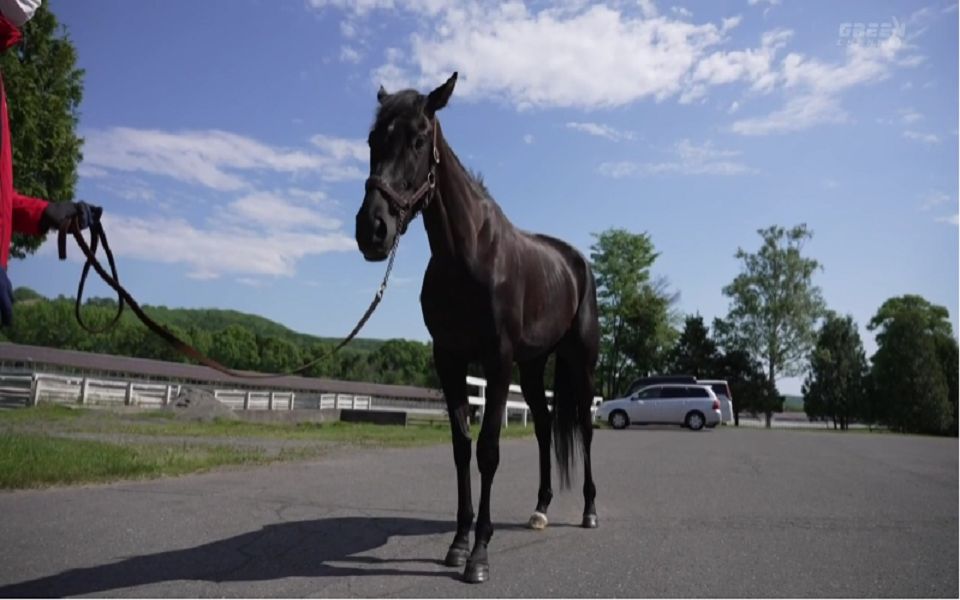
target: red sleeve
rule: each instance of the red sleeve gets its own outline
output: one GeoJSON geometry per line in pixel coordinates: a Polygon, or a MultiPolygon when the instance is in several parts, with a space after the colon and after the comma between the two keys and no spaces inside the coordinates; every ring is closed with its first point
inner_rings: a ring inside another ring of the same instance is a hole
{"type": "Polygon", "coordinates": [[[12,201],[12,226],[14,232],[23,233],[31,235],[39,235],[44,232],[41,227],[41,217],[48,204],[47,201],[22,195],[14,191],[12,201]]]}

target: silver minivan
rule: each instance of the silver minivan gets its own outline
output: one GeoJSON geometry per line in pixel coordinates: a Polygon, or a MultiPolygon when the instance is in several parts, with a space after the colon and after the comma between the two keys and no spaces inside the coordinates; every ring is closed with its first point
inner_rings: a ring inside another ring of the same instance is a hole
{"type": "Polygon", "coordinates": [[[709,385],[678,384],[659,384],[645,387],[627,397],[603,402],[597,410],[597,418],[608,421],[614,429],[622,429],[632,424],[671,424],[684,426],[696,431],[706,427],[713,427],[721,422],[720,403],[716,395],[709,385]]]}

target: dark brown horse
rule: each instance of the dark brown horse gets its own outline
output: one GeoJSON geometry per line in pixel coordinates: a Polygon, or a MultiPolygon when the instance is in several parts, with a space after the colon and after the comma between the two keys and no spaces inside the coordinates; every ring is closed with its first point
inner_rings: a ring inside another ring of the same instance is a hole
{"type": "Polygon", "coordinates": [[[448,406],[458,487],[457,532],[446,557],[446,565],[465,566],[465,581],[484,582],[489,574],[487,547],[493,532],[490,513],[491,489],[499,461],[499,440],[513,364],[518,363],[523,394],[533,416],[540,455],[540,478],[537,505],[528,525],[537,530],[547,526],[546,512],[552,498],[550,445],[552,436],[562,485],[566,487],[577,446],[583,450],[585,503],[582,527],[596,528],[595,488],[591,472],[590,449],[592,437],[591,406],[599,341],[595,284],[589,265],[581,253],[560,240],[515,229],[480,182],[465,170],[443,136],[435,114],[448,103],[456,82],[457,74],[426,96],[410,89],[389,95],[381,86],[377,96],[380,105],[369,138],[371,161],[364,200],[356,218],[356,242],[367,261],[384,260],[415,215],[422,212],[431,252],[421,291],[422,316],[433,339],[435,364],[448,406]],[[486,406],[477,445],[477,461],[482,479],[474,549],[469,552],[469,531],[474,517],[470,475],[471,443],[466,379],[468,363],[480,363],[487,378],[486,406]],[[544,368],[550,354],[556,354],[553,412],[549,409],[544,390],[544,368]]]}

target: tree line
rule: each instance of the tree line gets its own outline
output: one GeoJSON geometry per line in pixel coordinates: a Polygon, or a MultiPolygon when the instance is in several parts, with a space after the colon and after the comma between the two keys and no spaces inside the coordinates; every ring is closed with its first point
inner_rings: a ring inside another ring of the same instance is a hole
{"type": "Polygon", "coordinates": [[[790,228],[774,226],[759,230],[761,248],[751,253],[739,247],[735,255],[741,262],[740,272],[722,291],[730,300],[727,316],[714,319],[711,333],[700,315],[680,316],[673,308],[677,296],[664,280],[651,280],[650,269],[658,256],[648,234],[612,229],[596,235],[591,255],[599,289],[602,347],[597,379],[605,397],[617,397],[635,377],[659,373],[691,374],[700,378],[722,378],[730,382],[736,422],[741,412],[762,413],[770,426],[771,413],[780,410],[783,400],[775,388],[779,376],[804,376],[803,391],[805,411],[811,420],[827,420],[844,431],[852,421],[883,426],[899,432],[958,435],[958,345],[946,309],[914,294],[886,299],[866,327],[876,333],[877,352],[867,361],[856,323],[850,315],[841,316],[828,308],[812,276],[823,266],[803,253],[803,246],[814,234],[803,224],[790,228]]]}

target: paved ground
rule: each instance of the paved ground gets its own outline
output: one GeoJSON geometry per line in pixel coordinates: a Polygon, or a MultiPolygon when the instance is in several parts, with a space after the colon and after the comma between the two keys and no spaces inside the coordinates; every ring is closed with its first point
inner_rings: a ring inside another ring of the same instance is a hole
{"type": "Polygon", "coordinates": [[[551,511],[552,527],[541,533],[522,528],[535,501],[536,451],[532,439],[505,442],[494,492],[494,517],[498,525],[491,551],[491,582],[476,587],[459,582],[458,573],[439,564],[452,536],[455,492],[452,452],[448,447],[372,451],[315,461],[148,482],[0,494],[0,596],[195,597],[281,597],[723,596],[952,596],[958,596],[958,440],[882,435],[720,428],[698,433],[671,428],[597,432],[595,461],[601,528],[590,531],[578,528],[582,506],[579,490],[556,495],[551,511]]]}

